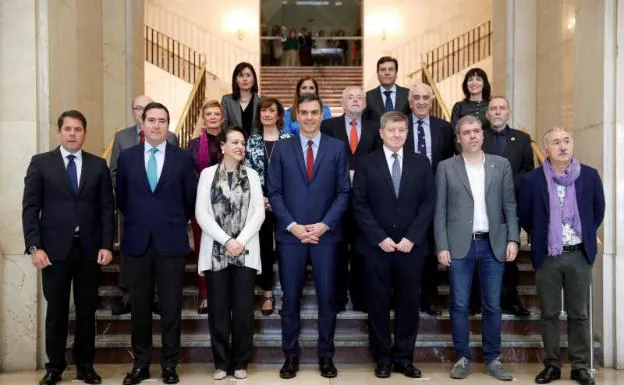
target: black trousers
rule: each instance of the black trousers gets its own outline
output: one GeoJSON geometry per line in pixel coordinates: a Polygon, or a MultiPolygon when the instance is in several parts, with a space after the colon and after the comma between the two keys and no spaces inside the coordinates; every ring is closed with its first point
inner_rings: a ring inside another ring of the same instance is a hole
{"type": "Polygon", "coordinates": [[[125,262],[131,279],[129,283],[132,327],[131,342],[134,355],[134,368],[148,368],[151,359],[152,337],[152,298],[154,283],[156,283],[160,300],[161,333],[162,345],[160,363],[163,368],[171,368],[176,366],[179,360],[181,325],[182,293],[185,262],[185,256],[168,256],[160,255],[155,247],[153,240],[150,240],[146,251],[140,255],[127,257],[125,262]]]}
{"type": "Polygon", "coordinates": [[[369,336],[372,352],[377,362],[405,364],[412,362],[419,324],[419,297],[424,258],[399,252],[387,253],[380,251],[365,255],[365,266],[369,328],[369,336]],[[393,291],[395,299],[394,342],[391,337],[390,302],[393,291]]]}
{"type": "Polygon", "coordinates": [[[339,244],[336,289],[336,302],[338,306],[343,307],[348,301],[348,293],[350,294],[352,305],[357,309],[362,309],[366,307],[364,281],[364,266],[363,257],[358,255],[354,252],[353,248],[358,232],[357,223],[350,208],[348,209],[342,220],[343,236],[343,241],[339,244]]]}
{"type": "Polygon", "coordinates": [[[95,314],[98,297],[98,279],[100,268],[95,259],[88,259],[83,257],[79,238],[75,237],[69,257],[64,260],[53,260],[52,265],[42,269],[42,279],[43,293],[47,303],[45,326],[46,351],[49,361],[46,365],[46,369],[54,369],[62,371],[67,367],[65,357],[68,331],[70,290],[73,280],[73,288],[76,318],[76,326],[73,351],[73,358],[77,367],[82,368],[92,367],[93,363],[95,350],[95,314]]]}
{"type": "Polygon", "coordinates": [[[215,369],[230,372],[239,369],[246,369],[252,355],[253,343],[254,282],[256,275],[256,270],[242,266],[230,265],[226,268],[217,272],[209,271],[204,272],[207,278],[209,313],[209,325],[215,369]]]}
{"type": "Polygon", "coordinates": [[[270,211],[265,211],[265,219],[262,225],[259,233],[262,273],[256,277],[256,281],[263,291],[273,291],[274,277],[273,265],[276,259],[274,245],[274,234],[276,222],[275,219],[275,215],[270,211]]]}
{"type": "MultiPolygon", "coordinates": [[[[426,257],[423,265],[420,298],[420,307],[425,310],[430,308],[433,305],[438,305],[439,299],[439,294],[438,287],[439,279],[438,262],[436,253],[432,251],[432,254],[426,257]]],[[[432,229],[428,235],[430,240],[429,245],[435,245],[435,242],[432,229]]],[[[443,274],[447,274],[446,269],[443,274]]]]}

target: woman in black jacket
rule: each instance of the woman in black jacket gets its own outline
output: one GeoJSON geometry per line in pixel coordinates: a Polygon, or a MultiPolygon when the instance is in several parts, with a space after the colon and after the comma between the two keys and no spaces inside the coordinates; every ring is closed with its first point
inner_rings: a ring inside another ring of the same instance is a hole
{"type": "Polygon", "coordinates": [[[469,115],[474,115],[482,121],[484,128],[488,123],[485,115],[488,109],[489,102],[491,95],[491,87],[486,72],[480,68],[471,68],[466,74],[462,84],[462,88],[465,98],[461,101],[456,103],[452,109],[451,122],[454,128],[459,120],[464,116],[469,115]]]}

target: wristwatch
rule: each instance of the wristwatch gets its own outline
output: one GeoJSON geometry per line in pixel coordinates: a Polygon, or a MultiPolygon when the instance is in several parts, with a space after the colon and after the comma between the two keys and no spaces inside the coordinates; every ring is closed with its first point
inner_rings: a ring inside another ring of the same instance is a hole
{"type": "Polygon", "coordinates": [[[38,249],[37,247],[33,245],[28,248],[28,251],[30,255],[34,254],[38,249]]]}

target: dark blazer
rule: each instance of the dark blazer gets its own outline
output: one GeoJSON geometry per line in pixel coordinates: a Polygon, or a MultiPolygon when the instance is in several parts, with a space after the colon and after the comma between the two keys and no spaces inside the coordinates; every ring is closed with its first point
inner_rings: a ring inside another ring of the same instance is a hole
{"type": "MultiPolygon", "coordinates": [[[[503,155],[510,163],[514,177],[514,184],[516,192],[519,192],[521,176],[534,169],[534,158],[533,151],[531,147],[531,140],[529,135],[519,130],[513,129],[507,126],[506,142],[505,151],[503,155]]],[[[485,153],[494,154],[495,140],[491,127],[484,130],[484,139],[482,148],[485,153]]]]}
{"type": "Polygon", "coordinates": [[[389,236],[397,243],[404,237],[416,244],[411,254],[425,256],[430,254],[428,231],[433,218],[435,193],[433,172],[427,157],[408,151],[404,148],[401,179],[398,198],[396,197],[390,173],[383,149],[379,149],[359,159],[353,182],[353,205],[354,215],[361,230],[355,245],[357,252],[366,255],[372,253],[383,253],[378,244],[389,236]]]}
{"type": "Polygon", "coordinates": [[[120,248],[126,255],[135,256],[142,254],[148,246],[151,236],[160,255],[183,255],[190,252],[187,230],[187,223],[190,217],[194,215],[195,201],[198,180],[192,155],[188,152],[167,143],[163,168],[156,189],[152,192],[148,182],[144,157],[144,145],[138,145],[122,152],[119,158],[116,191],[117,204],[123,215],[123,234],[120,248]]]}
{"type": "MultiPolygon", "coordinates": [[[[224,128],[230,126],[237,126],[243,128],[242,113],[239,101],[234,99],[232,94],[227,94],[222,97],[221,104],[225,113],[223,125],[224,128]]],[[[253,94],[252,102],[253,114],[251,128],[251,132],[247,132],[248,136],[256,132],[257,131],[256,126],[258,122],[256,122],[257,108],[260,101],[260,98],[258,94],[253,94]]]]}
{"type": "Polygon", "coordinates": [[[84,257],[96,260],[98,249],[112,250],[114,234],[114,201],[110,173],[105,160],[82,150],[82,164],[78,194],[73,192],[59,146],[55,150],[33,156],[27,171],[23,196],[22,220],[26,251],[31,245],[43,249],[51,260],[65,260],[72,249],[73,237],[76,225],[80,228],[80,238],[84,257]]]}
{"type": "MultiPolygon", "coordinates": [[[[448,122],[430,115],[429,117],[430,123],[432,153],[431,156],[431,163],[434,174],[436,173],[437,167],[440,162],[449,158],[456,154],[457,150],[455,135],[454,130],[448,122]]],[[[415,146],[413,114],[412,114],[411,110],[408,115],[408,128],[409,132],[403,149],[408,149],[415,153],[415,146]]]]}
{"type": "MultiPolygon", "coordinates": [[[[385,95],[382,94],[379,86],[378,86],[366,92],[366,102],[367,106],[363,113],[363,119],[369,120],[375,122],[379,125],[381,117],[385,111],[385,95]]],[[[395,110],[400,111],[406,114],[410,113],[410,109],[408,97],[409,97],[409,89],[401,86],[397,85],[395,104],[395,110]]]]}
{"type": "MultiPolygon", "coordinates": [[[[531,257],[534,267],[538,270],[548,253],[547,245],[549,218],[549,211],[548,190],[543,167],[539,167],[523,175],[519,199],[519,223],[531,237],[531,257]]],[[[575,183],[577,203],[582,227],[582,237],[585,254],[588,263],[593,264],[597,253],[597,246],[596,233],[604,218],[605,202],[603,187],[599,174],[594,168],[582,164],[580,174],[575,183]]]]}
{"type": "Polygon", "coordinates": [[[321,133],[320,144],[315,161],[312,180],[308,183],[300,136],[296,135],[281,142],[276,148],[268,172],[268,182],[269,200],[277,220],[276,238],[277,242],[294,243],[301,242],[285,228],[293,222],[300,224],[310,224],[322,222],[330,228],[320,239],[320,243],[333,243],[340,242],[342,237],[341,222],[342,217],[349,204],[350,182],[347,165],[346,147],[344,143],[321,133]]]}
{"type": "Polygon", "coordinates": [[[362,118],[361,123],[362,126],[358,146],[354,155],[351,153],[349,139],[347,132],[351,127],[346,125],[345,115],[321,121],[321,131],[326,134],[345,143],[347,147],[347,157],[349,170],[354,170],[356,166],[356,159],[362,156],[370,153],[381,147],[382,143],[379,133],[379,122],[366,120],[362,118]]]}

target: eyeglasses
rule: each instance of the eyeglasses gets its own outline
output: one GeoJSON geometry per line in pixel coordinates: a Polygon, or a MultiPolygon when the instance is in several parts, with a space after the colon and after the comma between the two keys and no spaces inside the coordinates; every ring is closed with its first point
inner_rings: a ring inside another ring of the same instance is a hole
{"type": "Polygon", "coordinates": [[[137,111],[142,111],[146,108],[143,106],[136,106],[132,108],[132,110],[137,111]]]}

